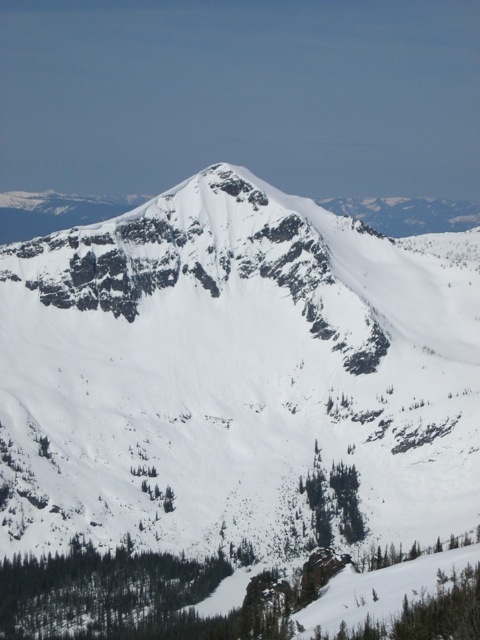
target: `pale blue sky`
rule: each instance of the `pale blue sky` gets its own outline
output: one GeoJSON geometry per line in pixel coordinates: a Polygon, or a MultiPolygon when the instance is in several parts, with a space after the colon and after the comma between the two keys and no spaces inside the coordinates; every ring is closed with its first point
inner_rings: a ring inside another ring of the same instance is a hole
{"type": "Polygon", "coordinates": [[[421,195],[480,201],[480,3],[476,0],[279,0],[275,1],[131,0],[0,0],[0,190],[53,190],[82,193],[158,193],[214,162],[226,161],[242,165],[287,192],[316,197],[421,195]]]}

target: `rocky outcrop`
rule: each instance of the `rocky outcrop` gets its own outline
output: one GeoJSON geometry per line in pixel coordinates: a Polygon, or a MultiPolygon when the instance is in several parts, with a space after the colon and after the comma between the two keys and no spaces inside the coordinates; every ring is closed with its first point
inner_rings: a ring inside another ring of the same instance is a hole
{"type": "Polygon", "coordinates": [[[442,438],[451,433],[461,417],[461,413],[454,418],[449,417],[439,424],[432,423],[425,426],[420,425],[415,427],[409,426],[400,430],[395,434],[395,438],[398,444],[393,447],[391,451],[394,454],[404,453],[411,449],[414,449],[431,443],[438,438],[442,438]]]}
{"type": "Polygon", "coordinates": [[[326,586],[329,580],[352,561],[348,554],[338,555],[330,548],[317,548],[303,566],[299,584],[297,579],[294,585],[284,578],[280,577],[278,569],[266,570],[251,579],[248,585],[240,613],[243,637],[260,637],[265,630],[275,628],[280,629],[288,623],[289,615],[305,607],[318,598],[321,593],[322,588],[326,586]]]}
{"type": "Polygon", "coordinates": [[[370,336],[364,348],[345,359],[344,366],[346,370],[355,375],[372,373],[376,371],[382,357],[387,354],[390,343],[386,336],[377,323],[373,322],[370,336]]]}
{"type": "Polygon", "coordinates": [[[302,608],[306,606],[317,598],[322,588],[327,584],[329,580],[346,566],[352,564],[351,557],[347,554],[337,555],[332,548],[320,548],[311,554],[307,562],[303,565],[300,598],[300,603],[302,608]]]}
{"type": "Polygon", "coordinates": [[[295,592],[291,585],[284,579],[279,579],[278,571],[274,569],[264,571],[251,579],[247,587],[246,594],[240,611],[241,629],[241,638],[251,637],[258,638],[263,636],[267,629],[280,629],[287,621],[289,613],[295,610],[296,597],[295,592]]]}
{"type": "MultiPolygon", "coordinates": [[[[262,191],[256,188],[251,184],[240,177],[230,170],[218,171],[218,177],[222,180],[210,183],[210,188],[216,193],[220,190],[235,198],[237,202],[242,202],[246,199],[252,205],[254,210],[258,211],[260,207],[268,206],[269,201],[267,195],[262,191]]],[[[219,165],[217,165],[210,170],[218,169],[219,165]]]]}

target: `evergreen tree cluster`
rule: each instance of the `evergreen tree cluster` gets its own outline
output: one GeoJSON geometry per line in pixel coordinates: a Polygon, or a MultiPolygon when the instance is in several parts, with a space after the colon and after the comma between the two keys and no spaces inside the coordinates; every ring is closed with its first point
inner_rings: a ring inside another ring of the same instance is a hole
{"type": "Polygon", "coordinates": [[[139,477],[142,476],[153,477],[157,477],[158,473],[155,467],[156,466],[148,467],[138,465],[136,469],[133,467],[130,468],[130,473],[135,476],[139,477]]]}
{"type": "Polygon", "coordinates": [[[237,548],[231,541],[229,552],[230,559],[234,561],[238,566],[242,567],[246,567],[254,564],[257,559],[255,555],[254,549],[252,543],[245,538],[243,538],[240,544],[237,548]]]}
{"type": "MultiPolygon", "coordinates": [[[[84,545],[77,536],[72,542],[70,554],[41,557],[15,555],[12,561],[5,559],[0,566],[0,638],[62,637],[83,630],[79,637],[118,637],[132,637],[132,630],[162,629],[163,625],[172,626],[176,611],[205,599],[218,585],[222,579],[233,573],[233,567],[222,554],[207,558],[202,562],[164,553],[147,552],[132,554],[132,545],[117,548],[115,552],[102,555],[96,551],[91,543],[84,545]]],[[[178,616],[182,624],[192,624],[192,615],[178,616]]]]}
{"type": "Polygon", "coordinates": [[[312,517],[312,526],[316,535],[316,541],[319,546],[326,547],[331,546],[333,541],[332,519],[335,514],[340,518],[340,532],[349,544],[353,544],[362,540],[366,537],[367,531],[364,520],[359,507],[358,491],[360,484],[359,475],[354,465],[350,466],[341,462],[335,466],[333,462],[328,483],[326,472],[322,465],[321,452],[315,440],[315,449],[314,466],[312,474],[308,473],[305,482],[300,476],[299,489],[301,494],[306,492],[309,505],[313,512],[312,517]],[[330,489],[333,489],[334,494],[332,497],[330,489]]]}
{"type": "MultiPolygon", "coordinates": [[[[163,503],[164,512],[169,513],[175,511],[174,503],[175,499],[175,495],[173,490],[170,485],[167,485],[164,494],[156,483],[153,489],[144,477],[141,484],[141,490],[150,496],[150,500],[154,501],[157,500],[163,503]]],[[[140,529],[143,530],[143,524],[140,529]]],[[[155,477],[154,475],[149,477],[155,477]]]]}
{"type": "Polygon", "coordinates": [[[48,459],[50,459],[52,454],[49,450],[50,445],[50,441],[49,441],[47,436],[43,437],[42,435],[38,441],[39,443],[39,453],[40,457],[44,457],[48,459]]]}
{"type": "Polygon", "coordinates": [[[165,492],[164,503],[163,501],[164,510],[166,513],[173,512],[175,508],[174,505],[175,496],[173,490],[170,486],[171,485],[167,485],[165,492]]]}
{"type": "MultiPolygon", "coordinates": [[[[380,545],[376,546],[372,543],[369,551],[363,551],[363,553],[358,555],[355,561],[357,569],[361,572],[368,571],[373,571],[418,558],[422,555],[428,555],[443,552],[445,547],[450,550],[466,546],[473,544],[473,539],[468,532],[458,536],[451,534],[448,542],[442,542],[438,536],[434,545],[422,548],[419,542],[415,540],[408,552],[404,552],[402,543],[401,542],[398,549],[393,543],[386,545],[383,551],[380,545]]],[[[476,541],[480,543],[480,524],[477,529],[477,534],[476,541]]]]}
{"type": "Polygon", "coordinates": [[[306,492],[309,505],[312,510],[312,527],[315,531],[316,541],[319,547],[330,547],[333,542],[333,534],[331,522],[333,512],[330,499],[328,493],[327,481],[325,472],[321,465],[322,459],[316,443],[316,451],[314,461],[314,468],[312,474],[308,473],[304,485],[302,477],[300,480],[300,493],[306,492]]]}
{"type": "Polygon", "coordinates": [[[0,510],[4,509],[3,508],[6,504],[9,498],[11,493],[11,489],[8,483],[4,483],[4,484],[0,486],[0,510]]]}
{"type": "Polygon", "coordinates": [[[349,466],[341,462],[336,466],[333,462],[330,474],[330,487],[334,489],[337,501],[337,512],[341,517],[340,532],[349,544],[353,544],[364,539],[367,533],[363,518],[359,508],[358,491],[360,484],[358,474],[355,465],[349,466]]]}

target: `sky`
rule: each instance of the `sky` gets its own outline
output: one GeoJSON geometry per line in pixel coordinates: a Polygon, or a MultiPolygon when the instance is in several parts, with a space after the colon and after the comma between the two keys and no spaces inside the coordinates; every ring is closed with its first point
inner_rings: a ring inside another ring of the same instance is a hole
{"type": "Polygon", "coordinates": [[[341,196],[425,196],[480,201],[480,6],[478,0],[155,0],[0,0],[0,191],[20,190],[102,194],[161,193],[211,164],[224,161],[248,167],[255,174],[286,192],[318,198],[341,196]]]}

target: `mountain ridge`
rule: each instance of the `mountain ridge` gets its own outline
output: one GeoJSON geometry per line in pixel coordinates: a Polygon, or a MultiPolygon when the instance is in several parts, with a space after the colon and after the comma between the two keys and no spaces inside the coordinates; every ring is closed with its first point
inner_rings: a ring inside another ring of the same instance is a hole
{"type": "MultiPolygon", "coordinates": [[[[124,196],[64,194],[49,190],[43,192],[33,193],[19,191],[0,193],[0,215],[1,225],[0,244],[29,240],[37,236],[44,236],[50,233],[80,225],[85,225],[107,220],[129,211],[132,207],[139,206],[153,197],[141,194],[132,194],[124,196]]],[[[416,197],[380,198],[376,197],[364,198],[335,197],[314,200],[321,206],[337,215],[360,219],[366,224],[384,235],[398,238],[429,233],[440,233],[465,231],[480,225],[480,204],[470,201],[452,201],[435,198],[416,197]]]]}

